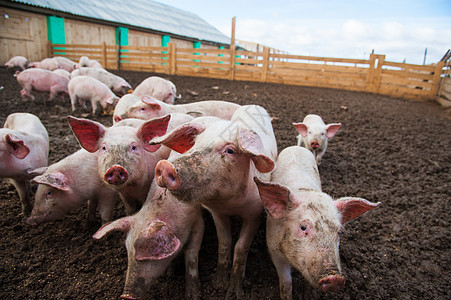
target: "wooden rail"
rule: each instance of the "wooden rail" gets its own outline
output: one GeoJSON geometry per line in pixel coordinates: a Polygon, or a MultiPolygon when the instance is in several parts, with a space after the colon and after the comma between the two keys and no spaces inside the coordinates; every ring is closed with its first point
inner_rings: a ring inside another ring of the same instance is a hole
{"type": "Polygon", "coordinates": [[[61,55],[76,61],[83,55],[96,59],[107,69],[120,70],[144,71],[176,75],[209,77],[234,80],[251,81],[334,88],[374,93],[396,97],[420,100],[433,100],[436,96],[443,71],[444,63],[439,61],[436,65],[419,65],[391,62],[385,61],[385,55],[379,55],[371,54],[369,60],[306,56],[271,53],[267,48],[262,52],[242,51],[231,49],[209,49],[177,48],[175,43],[169,43],[167,47],[156,47],[108,46],[104,43],[100,45],[83,45],[55,44],[49,45],[49,56],[61,55]]]}

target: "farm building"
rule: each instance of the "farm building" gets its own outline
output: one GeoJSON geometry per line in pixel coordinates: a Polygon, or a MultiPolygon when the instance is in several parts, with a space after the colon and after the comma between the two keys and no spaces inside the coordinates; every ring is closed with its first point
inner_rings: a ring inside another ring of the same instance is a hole
{"type": "Polygon", "coordinates": [[[166,47],[169,42],[175,43],[177,47],[188,48],[223,49],[230,46],[230,38],[225,35],[195,14],[150,0],[136,0],[127,2],[124,6],[124,1],[118,0],[108,1],[108,5],[102,5],[97,1],[87,0],[69,1],[47,0],[31,0],[27,1],[19,0],[0,0],[1,17],[0,34],[1,47],[0,54],[0,63],[4,64],[11,56],[22,55],[33,61],[41,60],[48,56],[48,42],[55,44],[74,44],[85,45],[105,43],[109,46],[126,46],[130,45],[146,47],[166,47]]]}

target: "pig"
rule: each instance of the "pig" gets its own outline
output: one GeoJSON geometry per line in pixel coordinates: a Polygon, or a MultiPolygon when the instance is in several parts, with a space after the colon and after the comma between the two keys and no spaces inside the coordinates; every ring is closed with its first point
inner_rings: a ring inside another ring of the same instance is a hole
{"type": "Polygon", "coordinates": [[[303,147],[291,146],[280,152],[270,182],[266,182],[256,177],[254,179],[258,187],[262,202],[267,213],[266,237],[268,249],[279,276],[280,299],[292,299],[292,287],[291,266],[299,271],[311,286],[325,292],[339,290],[344,286],[345,280],[341,272],[341,266],[339,256],[339,233],[345,223],[380,205],[361,198],[353,197],[343,197],[335,200],[321,190],[321,182],[314,156],[310,151],[303,147]]]}
{"type": "Polygon", "coordinates": [[[90,60],[87,56],[84,56],[80,57],[80,58],[78,67],[80,68],[84,67],[99,68],[103,68],[103,67],[97,60],[91,59],[90,60]]]}
{"type": "Polygon", "coordinates": [[[69,211],[75,209],[88,202],[88,213],[87,218],[89,222],[94,222],[97,206],[99,206],[100,215],[103,223],[111,221],[115,202],[115,198],[116,192],[106,186],[99,177],[97,173],[97,155],[81,149],[71,155],[51,165],[47,168],[41,168],[31,171],[38,176],[32,178],[32,182],[38,184],[37,190],[35,196],[35,201],[31,216],[25,221],[31,225],[37,225],[44,222],[48,222],[63,218],[69,211]]]}
{"type": "Polygon", "coordinates": [[[68,71],[69,73],[76,69],[78,64],[69,59],[65,57],[60,56],[56,56],[52,58],[54,59],[58,62],[59,66],[59,69],[62,69],[68,71]]]}
{"type": "Polygon", "coordinates": [[[18,82],[22,87],[22,90],[20,91],[21,97],[24,101],[27,97],[33,100],[36,98],[31,94],[32,90],[40,92],[50,92],[49,101],[57,97],[64,98],[64,94],[69,94],[68,88],[69,80],[64,77],[54,73],[48,70],[41,69],[35,68],[37,69],[27,69],[15,75],[18,82]]]}
{"type": "Polygon", "coordinates": [[[88,76],[77,76],[69,81],[68,87],[71,103],[72,111],[75,111],[77,101],[81,104],[86,108],[85,101],[90,101],[91,103],[92,114],[95,114],[99,106],[103,109],[103,113],[107,113],[112,112],[116,104],[119,99],[110,89],[107,85],[100,81],[95,78],[88,76]]]}
{"type": "Polygon", "coordinates": [[[28,65],[32,68],[36,68],[43,69],[51,71],[62,68],[62,67],[56,58],[46,58],[39,62],[33,62],[30,64],[28,65]]]}
{"type": "Polygon", "coordinates": [[[89,76],[95,78],[100,81],[107,85],[113,92],[120,96],[125,95],[131,88],[130,84],[126,80],[121,77],[107,71],[102,68],[90,68],[84,67],[74,70],[71,74],[71,78],[74,78],[78,76],[89,76]]]}
{"type": "Polygon", "coordinates": [[[240,105],[231,102],[214,100],[210,100],[191,103],[186,104],[170,105],[151,97],[143,96],[140,101],[129,107],[126,115],[130,118],[137,118],[146,120],[152,118],[161,116],[170,113],[183,113],[191,115],[194,117],[209,116],[214,116],[223,119],[230,120],[233,115],[240,105]]]}
{"type": "Polygon", "coordinates": [[[128,265],[122,299],[146,299],[151,296],[149,289],[166,270],[171,261],[184,249],[186,274],[185,289],[186,299],[200,299],[201,294],[198,270],[198,255],[203,236],[204,228],[201,206],[197,204],[182,203],[164,189],[156,185],[154,180],[144,205],[140,211],[134,215],[121,218],[103,226],[93,235],[93,239],[100,239],[112,231],[122,231],[128,234],[125,242],[128,255],[128,265]]]}
{"type": "Polygon", "coordinates": [[[22,56],[15,56],[13,57],[5,63],[5,65],[8,69],[10,68],[17,67],[22,69],[23,70],[27,69],[30,63],[30,62],[26,57],[22,56]]]}
{"type": "Polygon", "coordinates": [[[320,116],[313,114],[309,114],[304,118],[303,122],[293,124],[299,133],[298,138],[298,146],[304,146],[314,154],[316,159],[317,164],[319,165],[328,145],[328,139],[333,138],[341,126],[341,123],[332,123],[326,125],[320,116]]]}
{"type": "Polygon", "coordinates": [[[70,74],[67,70],[61,69],[57,69],[53,71],[52,72],[56,74],[64,77],[68,79],[69,81],[70,79],[70,74]]]}
{"type": "Polygon", "coordinates": [[[174,84],[170,81],[160,77],[156,76],[152,76],[147,78],[139,84],[133,92],[133,94],[139,97],[146,96],[150,96],[168,104],[174,104],[174,99],[177,97],[176,92],[176,88],[174,84]]]}
{"type": "Polygon", "coordinates": [[[200,203],[209,210],[213,217],[218,235],[218,259],[216,281],[219,288],[226,287],[231,260],[232,239],[231,230],[231,216],[239,216],[243,221],[241,231],[234,250],[233,265],[226,293],[227,297],[244,298],[242,285],[249,248],[260,223],[260,215],[263,208],[256,185],[253,180],[254,176],[269,179],[269,173],[274,167],[274,162],[277,156],[277,146],[269,115],[264,108],[256,105],[246,105],[237,109],[231,120],[225,120],[214,117],[201,117],[179,127],[160,138],[155,138],[150,144],[162,144],[182,154],[159,161],[154,172],[158,186],[164,187],[180,201],[188,203],[200,203]],[[208,123],[199,121],[208,119],[208,123]]]}
{"type": "MultiPolygon", "coordinates": [[[[134,95],[130,94],[126,94],[120,98],[114,110],[113,115],[113,124],[114,124],[124,119],[128,118],[127,113],[128,109],[139,102],[141,102],[140,98],[134,95]]],[[[157,117],[159,116],[154,116],[157,117]]],[[[147,118],[150,119],[152,118],[147,118]]]]}
{"type": "Polygon", "coordinates": [[[157,145],[151,146],[147,144],[153,137],[164,135],[168,128],[172,129],[181,124],[190,121],[192,117],[181,114],[174,114],[146,121],[135,119],[126,119],[108,128],[97,122],[85,119],[69,117],[68,120],[73,132],[83,148],[92,153],[96,153],[98,160],[98,176],[111,188],[117,191],[124,204],[127,215],[134,213],[145,200],[154,176],[155,166],[158,161],[169,156],[170,149],[157,145]]]}
{"type": "Polygon", "coordinates": [[[49,137],[46,129],[41,122],[39,118],[32,114],[26,113],[13,113],[8,116],[4,124],[4,127],[0,129],[0,177],[9,178],[17,190],[21,202],[23,216],[28,217],[32,209],[29,192],[30,184],[29,180],[32,178],[31,170],[42,167],[46,167],[48,163],[49,137]]]}

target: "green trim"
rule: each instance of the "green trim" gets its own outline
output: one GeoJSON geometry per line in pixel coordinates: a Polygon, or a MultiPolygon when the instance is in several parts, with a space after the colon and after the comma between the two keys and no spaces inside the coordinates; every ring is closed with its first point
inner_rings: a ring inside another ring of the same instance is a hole
{"type": "MultiPolygon", "coordinates": [[[[66,44],[65,35],[65,22],[64,18],[59,17],[55,16],[48,16],[46,17],[47,27],[47,35],[48,41],[49,41],[53,44],[66,44]]],[[[66,53],[62,51],[63,52],[53,52],[54,55],[66,55],[66,53]]],[[[56,50],[64,50],[67,48],[63,47],[57,47],[53,49],[56,50]]]]}
{"type": "MultiPolygon", "coordinates": [[[[129,44],[129,38],[128,40],[129,33],[129,29],[125,27],[116,27],[116,33],[115,31],[116,39],[116,45],[124,46],[128,46],[129,44]],[[119,31],[120,33],[120,38],[119,35],[119,31]]],[[[125,53],[129,50],[121,49],[120,59],[120,63],[129,63],[129,61],[127,60],[121,60],[124,58],[128,58],[128,55],[124,55],[121,53],[125,53]]]]}
{"type": "Polygon", "coordinates": [[[161,46],[163,47],[167,47],[169,42],[170,42],[171,37],[168,35],[162,35],[161,38],[161,46]]]}

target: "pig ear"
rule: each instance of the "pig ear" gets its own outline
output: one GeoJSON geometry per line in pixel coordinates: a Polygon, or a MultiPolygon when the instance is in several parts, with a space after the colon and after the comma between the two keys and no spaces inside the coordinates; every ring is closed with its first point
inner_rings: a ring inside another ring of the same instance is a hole
{"type": "Polygon", "coordinates": [[[24,144],[23,140],[22,140],[16,136],[11,134],[7,134],[5,137],[7,147],[8,147],[9,152],[19,159],[23,159],[28,155],[30,151],[29,147],[24,144]]]}
{"type": "Polygon", "coordinates": [[[45,173],[47,171],[48,167],[40,167],[42,168],[38,168],[31,170],[27,170],[27,174],[29,174],[31,176],[36,176],[41,175],[45,173]]]}
{"type": "Polygon", "coordinates": [[[349,221],[376,207],[380,205],[382,202],[374,203],[362,198],[348,197],[344,197],[338,199],[334,202],[337,208],[341,215],[341,224],[344,224],[349,221]]]}
{"type": "Polygon", "coordinates": [[[113,231],[118,231],[127,232],[130,230],[133,218],[133,216],[127,216],[106,224],[101,227],[92,237],[97,240],[102,238],[106,235],[113,231]]]}
{"type": "Polygon", "coordinates": [[[331,123],[326,126],[326,134],[327,138],[331,138],[334,137],[337,132],[341,126],[341,123],[331,123]]]}
{"type": "Polygon", "coordinates": [[[139,261],[144,260],[158,260],[163,259],[175,253],[180,248],[180,241],[169,227],[163,221],[157,220],[149,224],[149,225],[145,230],[141,231],[134,243],[135,251],[135,259],[139,261]]]}
{"type": "Polygon", "coordinates": [[[137,135],[145,144],[144,149],[150,152],[156,152],[160,147],[160,145],[149,145],[149,141],[158,136],[162,136],[166,134],[167,129],[169,122],[171,118],[170,114],[160,118],[155,118],[148,121],[142,124],[138,130],[137,135]]]}
{"type": "Polygon", "coordinates": [[[63,173],[59,172],[53,172],[55,173],[51,173],[37,176],[32,179],[31,182],[42,184],[55,188],[62,191],[69,191],[69,182],[67,178],[63,173]]]}
{"type": "Polygon", "coordinates": [[[264,148],[260,137],[254,131],[247,129],[242,128],[239,132],[238,141],[239,146],[245,153],[250,154],[253,161],[258,171],[265,173],[269,172],[273,170],[275,165],[273,160],[264,154],[263,153],[264,148]]]}
{"type": "Polygon", "coordinates": [[[308,125],[301,122],[299,123],[292,123],[292,125],[296,128],[298,132],[302,137],[306,137],[308,133],[308,125]]]}
{"type": "Polygon", "coordinates": [[[79,118],[71,117],[73,116],[68,116],[68,121],[71,127],[81,146],[86,150],[91,153],[96,152],[99,148],[98,140],[104,135],[106,130],[104,126],[97,122],[91,120],[79,118]]]}
{"type": "Polygon", "coordinates": [[[161,107],[156,100],[158,100],[150,96],[142,96],[141,99],[142,102],[150,106],[151,109],[156,110],[161,110],[161,107]]]}
{"type": "Polygon", "coordinates": [[[189,124],[184,124],[176,128],[166,135],[160,138],[156,138],[150,142],[150,145],[162,144],[177,152],[182,153],[187,151],[194,145],[196,136],[205,130],[206,126],[202,124],[191,123],[189,124]]]}
{"type": "Polygon", "coordinates": [[[293,198],[290,191],[284,186],[278,184],[272,183],[266,183],[262,181],[256,177],[254,177],[254,180],[257,185],[262,202],[265,209],[270,216],[275,219],[280,219],[284,217],[288,209],[292,208],[294,203],[292,200],[293,198]]]}

